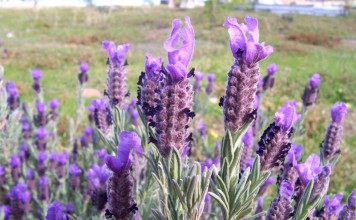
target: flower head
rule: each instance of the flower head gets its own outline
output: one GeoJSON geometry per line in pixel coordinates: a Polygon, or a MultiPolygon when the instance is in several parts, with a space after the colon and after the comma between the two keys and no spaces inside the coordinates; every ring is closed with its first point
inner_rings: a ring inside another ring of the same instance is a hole
{"type": "Polygon", "coordinates": [[[290,163],[294,165],[296,165],[298,160],[300,159],[302,155],[303,147],[302,145],[299,145],[292,143],[291,148],[288,152],[287,159],[288,157],[288,163],[290,163]]]}
{"type": "Polygon", "coordinates": [[[49,107],[54,110],[58,108],[60,104],[59,100],[57,99],[52,99],[48,104],[49,107]]]}
{"type": "Polygon", "coordinates": [[[102,43],[102,48],[104,48],[107,52],[108,56],[110,60],[113,65],[120,65],[120,66],[124,64],[126,55],[130,46],[130,44],[125,44],[119,45],[116,47],[115,43],[111,41],[104,40],[102,43]]]}
{"type": "Polygon", "coordinates": [[[88,63],[84,61],[82,63],[81,61],[80,68],[80,72],[83,73],[87,73],[87,72],[89,69],[88,63]]]}
{"type": "Polygon", "coordinates": [[[313,74],[309,81],[311,87],[314,88],[318,87],[320,83],[320,78],[321,78],[319,73],[314,73],[316,74],[313,74]]]}
{"type": "Polygon", "coordinates": [[[34,80],[38,80],[42,78],[42,71],[38,68],[36,68],[32,70],[31,75],[32,76],[34,80]]]}
{"type": "Polygon", "coordinates": [[[159,75],[161,74],[162,66],[162,59],[161,57],[155,58],[151,55],[150,54],[146,54],[145,68],[145,72],[147,75],[148,79],[152,79],[157,80],[159,75]]]}
{"type": "Polygon", "coordinates": [[[107,156],[106,159],[106,163],[109,168],[114,172],[119,173],[123,170],[125,170],[129,168],[131,164],[130,154],[131,150],[131,149],[135,149],[137,153],[142,154],[141,141],[140,137],[135,133],[134,132],[122,131],[119,136],[120,140],[118,147],[117,156],[118,157],[111,156],[107,156]]]}
{"type": "Polygon", "coordinates": [[[207,76],[208,84],[206,88],[206,92],[209,96],[213,91],[214,87],[215,74],[211,73],[207,74],[207,76]]]}
{"type": "Polygon", "coordinates": [[[28,168],[27,167],[26,175],[26,179],[30,180],[34,179],[35,175],[34,171],[32,170],[34,169],[28,168]]]}
{"type": "Polygon", "coordinates": [[[172,79],[173,83],[176,83],[184,79],[187,75],[187,67],[189,64],[193,54],[194,48],[194,31],[189,18],[188,15],[185,19],[186,24],[182,30],[180,30],[181,24],[181,20],[177,19],[173,20],[172,25],[172,30],[169,38],[165,41],[164,46],[165,49],[168,53],[168,63],[167,68],[169,72],[172,79]],[[182,41],[180,47],[176,48],[176,47],[182,37],[182,41]]]}
{"type": "Polygon", "coordinates": [[[244,60],[249,66],[260,61],[264,59],[268,56],[273,52],[273,48],[270,46],[265,46],[264,43],[259,43],[259,38],[258,19],[247,16],[245,17],[246,24],[238,24],[236,18],[229,17],[228,16],[224,22],[224,26],[228,27],[228,31],[230,36],[230,46],[232,53],[236,60],[244,60]]]}
{"type": "Polygon", "coordinates": [[[47,137],[49,133],[48,132],[45,128],[41,127],[37,129],[36,134],[37,138],[42,140],[46,138],[47,137]]]}
{"type": "Polygon", "coordinates": [[[67,218],[63,210],[62,204],[58,201],[56,200],[48,206],[47,214],[46,216],[46,220],[66,220],[67,218]]]}
{"type": "Polygon", "coordinates": [[[19,157],[15,154],[14,153],[11,157],[10,162],[11,163],[9,163],[12,168],[14,168],[20,166],[21,162],[19,157]]]}
{"type": "Polygon", "coordinates": [[[269,76],[273,76],[278,70],[278,66],[274,63],[270,64],[267,68],[267,72],[269,76]]]}
{"type": "Polygon", "coordinates": [[[338,216],[339,214],[342,210],[344,205],[341,204],[343,196],[342,194],[337,194],[332,198],[331,198],[328,196],[327,195],[324,201],[324,204],[326,211],[329,215],[333,215],[338,216]]]}
{"type": "Polygon", "coordinates": [[[306,160],[304,163],[305,164],[298,164],[297,163],[296,168],[299,174],[300,178],[304,184],[305,185],[307,185],[311,179],[312,180],[315,177],[320,173],[322,169],[320,165],[320,157],[316,154],[311,154],[306,160]]]}
{"type": "Polygon", "coordinates": [[[47,154],[44,152],[40,151],[39,150],[37,159],[39,163],[45,163],[47,159],[47,154]]]}
{"type": "Polygon", "coordinates": [[[299,120],[301,116],[296,113],[296,102],[292,101],[288,101],[275,115],[274,119],[278,127],[279,126],[283,131],[287,131],[290,130],[293,125],[299,120]]]}
{"type": "Polygon", "coordinates": [[[346,115],[348,110],[346,104],[343,102],[339,103],[339,101],[332,106],[331,111],[332,122],[334,122],[340,124],[346,115]]]}
{"type": "Polygon", "coordinates": [[[217,165],[219,162],[219,158],[218,156],[213,159],[209,159],[211,158],[206,159],[201,165],[201,170],[202,172],[206,169],[204,168],[210,169],[213,165],[217,165]]]}
{"type": "Polygon", "coordinates": [[[27,203],[31,198],[31,194],[28,190],[27,192],[27,184],[19,182],[19,183],[12,188],[9,193],[10,197],[14,199],[22,201],[23,203],[27,203]]]}
{"type": "Polygon", "coordinates": [[[69,174],[72,176],[80,176],[82,173],[82,171],[77,164],[70,164],[69,169],[69,174]]]}
{"type": "Polygon", "coordinates": [[[7,81],[6,84],[6,89],[8,93],[12,96],[18,96],[18,91],[15,83],[11,81],[7,81]]]}
{"type": "Polygon", "coordinates": [[[280,197],[281,197],[289,201],[291,200],[293,195],[294,191],[293,185],[289,182],[284,180],[285,181],[282,181],[280,188],[280,194],[279,192],[280,197]]]}
{"type": "Polygon", "coordinates": [[[45,104],[41,102],[36,102],[36,108],[38,112],[42,114],[43,113],[45,112],[45,104]]]}
{"type": "Polygon", "coordinates": [[[253,142],[253,134],[252,127],[250,127],[245,134],[242,139],[243,142],[245,146],[252,148],[250,147],[252,147],[254,143],[253,142]]]}

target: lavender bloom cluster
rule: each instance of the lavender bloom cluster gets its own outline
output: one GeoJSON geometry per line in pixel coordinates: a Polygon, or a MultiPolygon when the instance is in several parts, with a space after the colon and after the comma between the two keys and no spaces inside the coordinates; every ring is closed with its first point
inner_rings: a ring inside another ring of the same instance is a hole
{"type": "MultiPolygon", "coordinates": [[[[102,41],[102,47],[107,51],[109,68],[107,75],[106,89],[102,98],[91,100],[88,110],[88,126],[84,120],[75,127],[70,119],[68,132],[59,138],[68,138],[68,145],[62,146],[66,141],[57,141],[56,124],[61,118],[59,99],[53,99],[48,102],[40,98],[42,71],[35,68],[31,73],[33,80],[32,86],[37,96],[32,114],[27,104],[21,103],[19,93],[14,82],[8,81],[4,90],[0,89],[6,96],[2,104],[6,105],[6,119],[15,118],[19,130],[3,141],[8,147],[4,153],[7,161],[0,161],[0,216],[6,219],[41,219],[52,220],[109,218],[126,220],[133,219],[232,219],[312,219],[328,219],[351,220],[356,219],[356,188],[348,197],[346,204],[342,204],[343,194],[328,195],[329,182],[336,162],[342,152],[343,123],[348,111],[346,103],[338,102],[331,107],[331,121],[325,132],[320,155],[313,153],[303,161],[303,148],[294,136],[294,128],[301,120],[296,101],[288,101],[274,115],[273,122],[262,131],[258,123],[265,92],[273,87],[278,67],[275,63],[268,66],[266,77],[261,77],[259,63],[273,52],[273,47],[260,43],[258,19],[247,16],[244,24],[231,17],[226,18],[224,24],[228,29],[230,47],[234,61],[228,72],[225,94],[221,101],[225,131],[222,142],[217,141],[214,149],[210,145],[211,139],[216,138],[205,122],[203,111],[193,111],[194,103],[203,91],[204,73],[189,68],[194,52],[195,34],[190,18],[186,16],[184,28],[180,19],[173,20],[171,33],[163,45],[167,53],[167,64],[160,58],[147,53],[143,72],[139,75],[137,99],[128,100],[126,57],[130,44],[117,45],[111,41],[102,41]],[[275,197],[268,205],[266,197],[271,194],[272,189],[276,189],[275,197]],[[17,112],[21,113],[18,118],[14,117],[17,112]],[[192,119],[198,117],[197,123],[192,119]]],[[[316,103],[319,91],[320,75],[315,73],[311,78],[302,98],[303,109],[316,103]]],[[[77,76],[81,90],[88,83],[88,63],[82,62],[77,76]]],[[[215,74],[206,74],[207,84],[204,90],[209,99],[214,91],[215,74]]],[[[13,126],[11,120],[6,120],[0,130],[6,132],[13,126]]]]}

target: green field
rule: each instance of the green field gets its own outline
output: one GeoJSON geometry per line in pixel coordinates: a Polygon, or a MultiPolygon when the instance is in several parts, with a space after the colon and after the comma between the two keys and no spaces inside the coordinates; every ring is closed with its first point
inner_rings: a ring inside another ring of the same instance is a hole
{"type": "MultiPolygon", "coordinates": [[[[356,152],[356,94],[355,90],[356,82],[356,13],[351,13],[348,17],[281,16],[268,13],[260,13],[236,11],[224,11],[219,13],[216,19],[216,24],[212,24],[208,15],[203,9],[184,11],[159,8],[140,8],[109,10],[84,9],[4,10],[0,10],[0,37],[4,41],[1,46],[9,48],[7,54],[0,52],[0,64],[6,68],[5,78],[16,82],[20,91],[22,101],[34,101],[31,86],[32,79],[29,73],[35,67],[41,68],[44,74],[42,81],[47,101],[55,97],[61,100],[60,112],[61,116],[59,131],[63,133],[66,128],[67,116],[74,116],[76,104],[77,75],[80,61],[86,60],[90,66],[88,87],[103,91],[105,87],[106,77],[106,53],[101,47],[101,41],[105,39],[112,40],[118,43],[132,43],[128,56],[128,74],[131,97],[135,96],[137,77],[144,67],[145,53],[161,56],[166,60],[166,54],[163,48],[163,43],[170,33],[171,20],[189,15],[195,30],[196,38],[195,52],[190,66],[195,67],[205,73],[214,72],[217,80],[214,97],[218,98],[224,94],[226,74],[233,60],[229,47],[227,30],[222,24],[226,16],[235,16],[241,23],[246,14],[257,17],[260,23],[260,39],[273,46],[276,52],[266,60],[261,62],[261,74],[266,75],[265,67],[274,61],[279,67],[274,88],[268,92],[262,104],[263,108],[273,113],[286,101],[292,99],[299,101],[309,77],[316,72],[320,72],[322,79],[319,103],[311,109],[306,120],[306,135],[300,142],[305,146],[307,153],[319,151],[319,143],[322,141],[325,129],[330,120],[329,111],[331,105],[337,101],[347,102],[350,111],[345,121],[345,140],[342,147],[343,156],[333,174],[331,192],[344,191],[350,192],[356,184],[354,172],[356,168],[355,158],[356,152]]],[[[221,110],[216,104],[211,104],[209,113],[206,119],[212,132],[222,135],[221,110]]]]}

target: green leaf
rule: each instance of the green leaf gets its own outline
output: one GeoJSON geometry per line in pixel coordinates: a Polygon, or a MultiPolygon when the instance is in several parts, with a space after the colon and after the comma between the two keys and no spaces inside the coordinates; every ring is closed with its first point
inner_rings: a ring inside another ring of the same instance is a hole
{"type": "Polygon", "coordinates": [[[172,180],[174,188],[183,206],[186,207],[186,203],[184,199],[184,197],[182,193],[181,189],[176,181],[174,179],[172,180]]]}
{"type": "Polygon", "coordinates": [[[223,213],[224,219],[227,219],[228,217],[228,212],[229,214],[228,210],[227,206],[226,206],[219,196],[214,193],[210,192],[209,191],[209,195],[216,200],[219,204],[223,213]]]}

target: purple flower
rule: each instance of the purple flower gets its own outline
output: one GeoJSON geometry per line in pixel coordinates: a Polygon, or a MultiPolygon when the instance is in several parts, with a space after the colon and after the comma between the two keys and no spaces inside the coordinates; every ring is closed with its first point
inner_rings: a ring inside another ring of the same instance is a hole
{"type": "Polygon", "coordinates": [[[48,104],[49,107],[53,110],[58,108],[60,104],[59,100],[57,99],[52,99],[48,104]]]}
{"type": "Polygon", "coordinates": [[[35,174],[33,170],[34,169],[28,168],[27,167],[26,175],[26,179],[29,180],[33,180],[35,176],[35,174]]]}
{"type": "Polygon", "coordinates": [[[288,101],[275,115],[274,119],[276,123],[276,125],[280,127],[283,131],[287,131],[290,130],[293,125],[299,120],[301,116],[296,113],[296,102],[294,101],[288,101]]]}
{"type": "Polygon", "coordinates": [[[173,20],[172,25],[172,30],[169,38],[165,41],[164,46],[165,49],[168,53],[168,59],[167,70],[169,71],[172,81],[174,84],[183,80],[187,75],[187,69],[186,69],[189,64],[193,54],[194,48],[194,31],[189,18],[188,15],[185,19],[186,24],[182,30],[180,31],[181,24],[181,20],[177,19],[173,20]],[[182,41],[180,47],[176,49],[176,47],[182,37],[182,41]]]}
{"type": "Polygon", "coordinates": [[[1,207],[0,205],[0,213],[3,213],[4,220],[10,220],[11,214],[11,210],[10,206],[6,205],[2,205],[1,207]]]}
{"type": "Polygon", "coordinates": [[[211,73],[209,73],[208,75],[207,73],[207,77],[208,83],[206,88],[206,92],[208,95],[212,94],[214,87],[215,74],[211,73]]]}
{"type": "Polygon", "coordinates": [[[151,55],[150,54],[146,54],[145,69],[145,73],[147,74],[147,78],[150,79],[157,80],[161,73],[162,67],[162,59],[161,57],[155,58],[151,55]]]}
{"type": "Polygon", "coordinates": [[[134,132],[122,131],[119,136],[120,141],[118,146],[117,157],[111,156],[110,155],[106,157],[106,163],[109,168],[114,172],[119,173],[127,169],[131,166],[131,160],[129,156],[131,151],[131,149],[135,149],[137,153],[142,154],[141,141],[140,137],[135,133],[134,132]]]}
{"type": "Polygon", "coordinates": [[[17,183],[10,191],[9,194],[12,199],[20,200],[22,203],[26,203],[30,201],[31,197],[31,193],[28,191],[27,190],[27,184],[23,183],[19,182],[21,183],[17,183]]]}
{"type": "Polygon", "coordinates": [[[100,150],[96,150],[96,152],[95,152],[98,157],[98,163],[100,166],[104,164],[105,163],[105,159],[108,154],[107,155],[107,151],[105,148],[100,150]]]}
{"type": "Polygon", "coordinates": [[[157,107],[157,103],[155,101],[159,88],[159,80],[162,75],[162,58],[154,58],[152,55],[148,54],[146,56],[145,69],[146,73],[142,72],[140,76],[137,84],[139,85],[137,93],[137,105],[140,105],[145,118],[146,122],[150,122],[152,120],[155,109],[157,107]]]}
{"type": "Polygon", "coordinates": [[[338,220],[351,220],[355,219],[356,213],[356,190],[355,188],[348,198],[348,202],[343,208],[339,215],[338,220]]]}
{"type": "Polygon", "coordinates": [[[206,137],[207,135],[207,130],[206,126],[207,126],[205,122],[201,120],[201,122],[200,120],[197,124],[197,129],[199,133],[202,137],[206,137]]]}
{"type": "Polygon", "coordinates": [[[97,99],[91,104],[93,104],[95,108],[94,113],[94,117],[95,123],[98,129],[104,133],[104,134],[108,134],[110,130],[112,122],[112,117],[111,115],[109,103],[105,96],[101,99],[97,99]]]}
{"type": "MultiPolygon", "coordinates": [[[[105,184],[107,180],[110,175],[110,173],[108,169],[106,164],[102,165],[104,166],[92,165],[92,167],[90,169],[91,173],[90,178],[93,182],[93,185],[96,187],[100,186],[97,184],[105,185],[105,184]],[[96,178],[97,180],[97,181],[95,180],[96,178]]],[[[88,174],[89,176],[89,173],[88,174]]]]}
{"type": "Polygon", "coordinates": [[[68,214],[72,214],[74,212],[74,208],[71,202],[68,202],[66,206],[66,213],[68,214]]]}
{"type": "Polygon", "coordinates": [[[204,168],[209,169],[214,165],[217,165],[219,163],[219,159],[220,159],[218,156],[213,159],[209,159],[211,158],[206,159],[201,165],[201,170],[202,172],[206,169],[204,168]]]}
{"type": "Polygon", "coordinates": [[[12,168],[19,167],[21,163],[19,157],[15,154],[14,153],[11,157],[10,162],[11,163],[9,163],[12,168]]]}
{"type": "Polygon", "coordinates": [[[320,82],[320,75],[317,73],[310,78],[309,83],[310,85],[305,87],[304,92],[302,97],[303,105],[306,106],[310,106],[316,103],[318,97],[319,91],[318,86],[320,82]]]}
{"type": "Polygon", "coordinates": [[[67,218],[63,210],[62,204],[58,201],[56,200],[48,206],[47,214],[46,216],[46,220],[66,220],[67,218]]]}
{"type": "Polygon", "coordinates": [[[250,148],[253,147],[253,135],[252,128],[250,127],[245,134],[242,139],[243,142],[245,146],[250,147],[250,148]]]}
{"type": "Polygon", "coordinates": [[[44,103],[40,102],[36,102],[36,105],[37,113],[34,117],[34,120],[37,126],[45,126],[47,123],[47,117],[46,113],[45,108],[46,107],[44,103]]]}
{"type": "Polygon", "coordinates": [[[47,137],[49,133],[48,132],[45,128],[41,127],[37,129],[36,134],[37,138],[42,140],[46,138],[47,137]]]}
{"type": "Polygon", "coordinates": [[[301,159],[303,148],[303,146],[301,145],[297,145],[293,143],[292,142],[291,148],[288,152],[287,159],[288,157],[288,163],[290,163],[294,165],[296,165],[298,160],[301,159]]]}
{"type": "Polygon", "coordinates": [[[340,124],[343,120],[346,115],[348,110],[346,104],[344,102],[338,103],[340,102],[336,103],[332,106],[331,111],[332,122],[340,124]]]}
{"type": "Polygon", "coordinates": [[[299,174],[300,178],[305,186],[308,184],[311,179],[312,179],[320,173],[322,169],[320,166],[320,157],[316,154],[311,154],[306,160],[303,164],[297,164],[296,167],[299,174]]]}
{"type": "Polygon", "coordinates": [[[104,40],[102,43],[102,48],[104,48],[107,52],[108,56],[110,60],[113,65],[118,65],[120,66],[124,64],[125,58],[127,53],[130,46],[130,44],[125,44],[119,45],[116,47],[115,43],[111,41],[104,40]]]}
{"type": "Polygon", "coordinates": [[[36,68],[32,70],[31,75],[32,76],[34,80],[38,80],[42,78],[42,71],[38,68],[36,68]]]}
{"type": "Polygon", "coordinates": [[[58,154],[57,161],[57,163],[61,165],[65,165],[67,161],[67,153],[63,152],[62,154],[58,154]]]}
{"type": "Polygon", "coordinates": [[[37,102],[36,104],[36,108],[39,113],[44,113],[45,111],[45,104],[40,102],[37,102]]]}
{"type": "Polygon", "coordinates": [[[6,84],[6,90],[9,95],[7,99],[7,103],[11,111],[12,111],[19,107],[20,101],[18,91],[15,83],[11,81],[7,81],[6,84]]]}
{"type": "Polygon", "coordinates": [[[330,199],[329,195],[328,197],[327,195],[324,201],[325,210],[328,215],[338,216],[339,214],[342,210],[344,206],[344,205],[341,204],[343,196],[342,194],[337,194],[332,198],[330,199]]]}
{"type": "Polygon", "coordinates": [[[88,63],[84,61],[82,63],[81,61],[80,68],[80,72],[83,73],[87,73],[89,69],[88,63]]]}
{"type": "Polygon", "coordinates": [[[6,170],[4,166],[0,165],[0,177],[4,177],[6,173],[6,170]]]}
{"type": "Polygon", "coordinates": [[[44,152],[40,151],[39,150],[37,159],[39,163],[45,163],[47,159],[47,154],[44,152]]]}
{"type": "Polygon", "coordinates": [[[279,194],[272,202],[268,210],[267,214],[266,219],[277,219],[286,220],[290,218],[293,211],[293,207],[291,205],[291,201],[294,191],[294,189],[291,183],[287,181],[282,181],[280,188],[279,194]]]}
{"type": "Polygon", "coordinates": [[[309,81],[311,87],[314,88],[318,87],[320,83],[320,74],[318,73],[314,73],[316,74],[313,74],[309,81]]]}
{"type": "Polygon", "coordinates": [[[39,185],[42,186],[48,186],[48,180],[47,176],[42,176],[38,182],[39,185]]]}
{"type": "Polygon", "coordinates": [[[224,27],[228,27],[228,31],[230,36],[230,45],[232,53],[236,60],[242,60],[249,66],[250,66],[264,59],[268,56],[273,52],[273,48],[270,46],[265,46],[264,43],[259,43],[259,36],[258,21],[256,18],[252,18],[248,16],[245,17],[246,25],[244,24],[238,25],[236,18],[227,17],[224,23],[224,27]]]}
{"type": "Polygon", "coordinates": [[[278,66],[274,63],[270,64],[267,68],[267,72],[269,76],[273,76],[278,70],[278,66]]]}
{"type": "Polygon", "coordinates": [[[69,174],[72,176],[80,176],[82,173],[82,171],[77,164],[70,164],[69,169],[69,174]]]}

